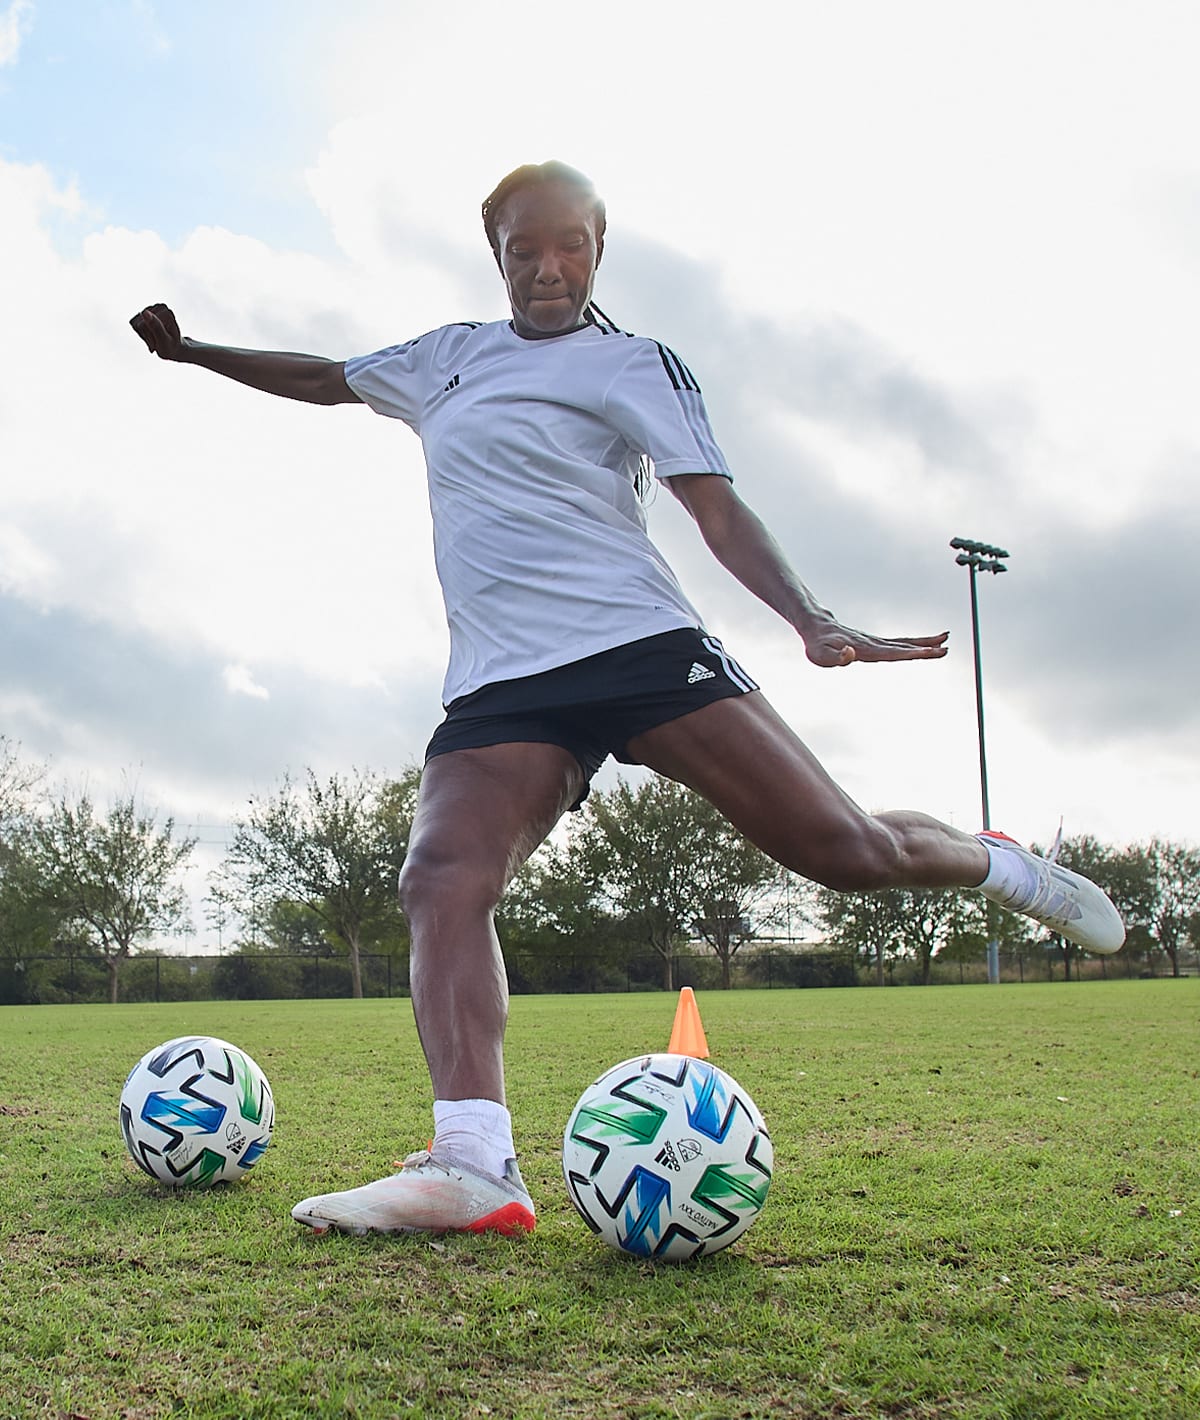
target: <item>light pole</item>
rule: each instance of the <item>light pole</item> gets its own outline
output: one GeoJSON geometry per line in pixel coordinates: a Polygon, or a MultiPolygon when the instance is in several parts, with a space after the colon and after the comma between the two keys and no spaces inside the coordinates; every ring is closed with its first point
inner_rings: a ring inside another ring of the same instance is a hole
{"type": "MultiPolygon", "coordinates": [[[[970,591],[973,643],[983,828],[990,829],[990,817],[985,742],[983,695],[976,575],[979,570],[997,574],[1007,571],[1003,560],[1011,556],[1006,550],[974,540],[954,537],[949,545],[958,552],[956,563],[969,569],[970,591]]],[[[989,930],[987,950],[988,983],[994,984],[999,981],[999,966],[998,945],[993,931],[989,930]]],[[[989,929],[994,918],[989,904],[989,929]]]]}

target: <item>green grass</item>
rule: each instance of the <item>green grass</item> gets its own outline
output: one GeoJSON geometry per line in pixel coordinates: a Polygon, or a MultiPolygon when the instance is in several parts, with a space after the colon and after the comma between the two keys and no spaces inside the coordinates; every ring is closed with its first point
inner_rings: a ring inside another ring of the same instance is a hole
{"type": "Polygon", "coordinates": [[[509,1037],[510,1092],[525,1175],[541,1210],[531,1239],[315,1237],[289,1220],[291,1203],[310,1192],[365,1182],[429,1137],[429,1093],[407,1001],[4,1008],[0,1021],[0,1416],[107,1417],[469,1416],[564,1417],[1004,1417],[1008,1420],[1200,1416],[1199,989],[1189,980],[1103,983],[893,990],[703,993],[699,1001],[713,1057],[753,1093],[776,1141],[776,1178],[764,1214],[731,1251],[689,1266],[656,1268],[614,1255],[591,1237],[568,1203],[558,1167],[562,1126],[584,1084],[617,1059],[667,1045],[675,999],[664,995],[515,999],[509,1037]],[[126,1159],[115,1116],[125,1072],[152,1045],[183,1032],[217,1033],[244,1046],[268,1072],[278,1104],[273,1146],[244,1183],[208,1194],[160,1190],[126,1159]]]}

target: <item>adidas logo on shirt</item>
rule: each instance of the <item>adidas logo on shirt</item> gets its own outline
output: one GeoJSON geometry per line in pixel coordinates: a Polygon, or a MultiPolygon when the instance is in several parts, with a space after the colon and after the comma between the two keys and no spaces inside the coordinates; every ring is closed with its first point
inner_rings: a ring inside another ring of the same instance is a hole
{"type": "Polygon", "coordinates": [[[688,674],[688,684],[695,684],[704,680],[716,677],[716,673],[710,669],[694,661],[688,674]]]}

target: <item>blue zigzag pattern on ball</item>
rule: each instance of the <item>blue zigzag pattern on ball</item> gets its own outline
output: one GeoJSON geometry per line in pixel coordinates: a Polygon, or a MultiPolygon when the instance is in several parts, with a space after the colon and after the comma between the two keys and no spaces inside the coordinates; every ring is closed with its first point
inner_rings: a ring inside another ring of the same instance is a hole
{"type": "Polygon", "coordinates": [[[189,1090],[181,1094],[152,1093],[147,1096],[141,1112],[142,1119],[173,1137],[176,1142],[187,1134],[212,1134],[219,1128],[225,1117],[226,1108],[218,1102],[189,1090]]]}
{"type": "Polygon", "coordinates": [[[719,1073],[705,1062],[691,1061],[689,1065],[687,1115],[691,1128],[717,1142],[723,1142],[730,1129],[736,1110],[737,1101],[731,1101],[719,1073]]]}
{"type": "Polygon", "coordinates": [[[623,1229],[619,1235],[620,1246],[633,1255],[653,1256],[671,1209],[671,1188],[667,1180],[639,1165],[629,1175],[622,1199],[625,1206],[623,1229]]]}
{"type": "Polygon", "coordinates": [[[269,1142],[269,1135],[267,1138],[253,1141],[249,1144],[238,1162],[239,1169],[248,1169],[254,1165],[267,1149],[269,1142]]]}

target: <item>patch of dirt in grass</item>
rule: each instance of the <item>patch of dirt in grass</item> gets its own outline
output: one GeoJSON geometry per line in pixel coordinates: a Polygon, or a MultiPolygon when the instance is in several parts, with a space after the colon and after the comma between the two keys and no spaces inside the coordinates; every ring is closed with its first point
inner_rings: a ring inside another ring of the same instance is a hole
{"type": "Polygon", "coordinates": [[[1115,1304],[1118,1308],[1138,1312],[1165,1310],[1177,1313],[1195,1314],[1200,1313],[1200,1295],[1183,1291],[1175,1291],[1156,1294],[1140,1294],[1131,1288],[1123,1286],[1106,1286],[1100,1288],[1099,1294],[1104,1300],[1115,1304]]]}
{"type": "Polygon", "coordinates": [[[867,1254],[863,1249],[844,1249],[833,1252],[808,1254],[801,1255],[769,1254],[758,1255],[754,1260],[756,1265],[768,1269],[785,1269],[793,1267],[813,1268],[848,1263],[860,1263],[866,1260],[867,1254]]]}
{"type": "Polygon", "coordinates": [[[1158,1293],[1142,1293],[1127,1285],[1115,1283],[1100,1283],[1094,1288],[1068,1283],[1050,1285],[1046,1291],[1051,1298],[1076,1301],[1097,1299],[1108,1304],[1119,1312],[1126,1311],[1142,1314],[1163,1310],[1179,1314],[1200,1314],[1200,1295],[1182,1290],[1169,1291],[1158,1293]]]}

